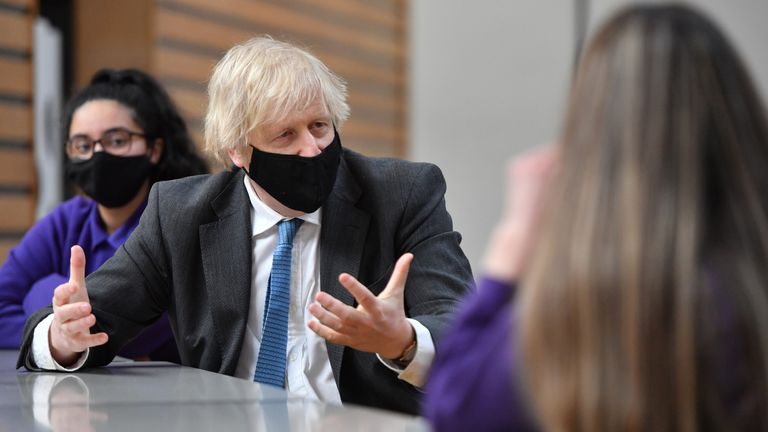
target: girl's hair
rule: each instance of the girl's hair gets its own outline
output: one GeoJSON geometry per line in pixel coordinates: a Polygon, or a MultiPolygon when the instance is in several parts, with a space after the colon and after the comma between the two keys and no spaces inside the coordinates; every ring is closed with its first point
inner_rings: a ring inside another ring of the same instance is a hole
{"type": "Polygon", "coordinates": [[[208,172],[207,163],[199,154],[183,120],[167,93],[155,79],[146,73],[135,69],[114,70],[110,69],[102,69],[95,74],[88,85],[72,97],[65,105],[62,124],[63,141],[67,141],[74,112],[85,103],[94,100],[113,100],[130,109],[133,119],[142,128],[149,147],[158,138],[163,141],[164,147],[160,160],[153,170],[150,179],[151,183],[208,172]]]}
{"type": "Polygon", "coordinates": [[[552,431],[679,430],[766,430],[768,347],[768,130],[763,106],[744,66],[733,47],[713,23],[692,8],[674,5],[641,5],[620,12],[598,31],[584,55],[575,79],[562,138],[561,161],[544,214],[539,238],[522,281],[519,332],[527,393],[543,429],[552,431]]]}

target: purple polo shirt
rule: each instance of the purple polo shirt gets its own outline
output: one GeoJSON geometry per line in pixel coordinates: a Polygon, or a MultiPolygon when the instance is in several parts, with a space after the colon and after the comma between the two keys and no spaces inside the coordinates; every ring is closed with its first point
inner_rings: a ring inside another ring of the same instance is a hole
{"type": "MultiPolygon", "coordinates": [[[[136,227],[146,205],[145,201],[124,224],[110,235],[102,225],[96,202],[81,196],[76,196],[60,205],[31,228],[16,247],[10,251],[7,261],[0,269],[0,348],[19,348],[22,331],[27,317],[40,308],[50,305],[54,289],[69,279],[70,247],[77,244],[83,248],[86,258],[85,275],[90,274],[108,260],[127,239],[136,227]]],[[[145,330],[135,339],[121,350],[120,355],[131,358],[148,356],[155,360],[178,361],[178,355],[166,313],[155,324],[145,330]]]]}

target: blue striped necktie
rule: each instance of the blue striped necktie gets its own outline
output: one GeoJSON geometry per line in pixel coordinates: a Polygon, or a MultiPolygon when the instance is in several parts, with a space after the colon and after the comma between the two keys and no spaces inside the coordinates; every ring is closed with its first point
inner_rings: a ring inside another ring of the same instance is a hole
{"type": "Polygon", "coordinates": [[[287,328],[289,312],[292,249],[294,237],[303,221],[300,219],[282,220],[278,223],[279,241],[273,255],[273,262],[268,285],[267,298],[264,311],[263,332],[254,378],[256,382],[284,387],[287,338],[287,328]]]}

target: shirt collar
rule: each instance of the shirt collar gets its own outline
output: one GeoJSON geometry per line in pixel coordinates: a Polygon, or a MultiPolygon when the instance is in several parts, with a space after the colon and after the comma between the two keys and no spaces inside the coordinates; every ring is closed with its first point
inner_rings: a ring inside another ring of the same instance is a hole
{"type": "Polygon", "coordinates": [[[125,242],[130,235],[137,226],[141,216],[147,204],[146,198],[128,219],[116,230],[112,234],[108,234],[99,214],[97,201],[91,200],[91,210],[88,218],[93,245],[96,246],[104,242],[108,242],[112,248],[116,249],[125,242]]]}
{"type": "MultiPolygon", "coordinates": [[[[252,225],[252,236],[256,236],[268,230],[282,220],[288,219],[281,215],[268,206],[259,198],[254,189],[247,174],[244,178],[244,184],[253,210],[252,225]]],[[[301,215],[298,218],[318,226],[321,226],[321,208],[313,212],[301,215]]]]}

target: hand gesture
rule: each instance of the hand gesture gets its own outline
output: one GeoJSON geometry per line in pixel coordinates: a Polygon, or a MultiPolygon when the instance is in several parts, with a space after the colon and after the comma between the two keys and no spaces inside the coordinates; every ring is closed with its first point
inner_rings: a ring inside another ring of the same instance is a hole
{"type": "Polygon", "coordinates": [[[106,333],[91,334],[89,329],[96,323],[96,318],[91,312],[91,308],[85,284],[85,256],[81,247],[76,245],[71,248],[70,273],[69,282],[59,285],[54,292],[53,302],[54,317],[49,332],[49,342],[52,355],[55,361],[65,367],[77,361],[78,354],[93,346],[101,345],[107,342],[108,338],[106,333]]]}
{"type": "Polygon", "coordinates": [[[413,255],[407,252],[398,259],[391,277],[386,287],[378,296],[374,296],[366,287],[349,274],[343,272],[339,277],[339,282],[351,293],[358,303],[356,308],[351,307],[323,292],[318,293],[315,301],[308,309],[317,319],[308,323],[309,328],[329,342],[350,347],[360,351],[375,352],[385,358],[392,359],[399,358],[415,337],[414,330],[406,318],[404,308],[404,288],[413,255]]]}
{"type": "Polygon", "coordinates": [[[512,281],[519,278],[526,259],[530,252],[530,247],[537,230],[547,186],[557,163],[558,153],[555,147],[544,147],[517,157],[508,164],[507,173],[507,191],[502,218],[498,223],[489,242],[484,259],[485,275],[504,281],[512,281]]]}

